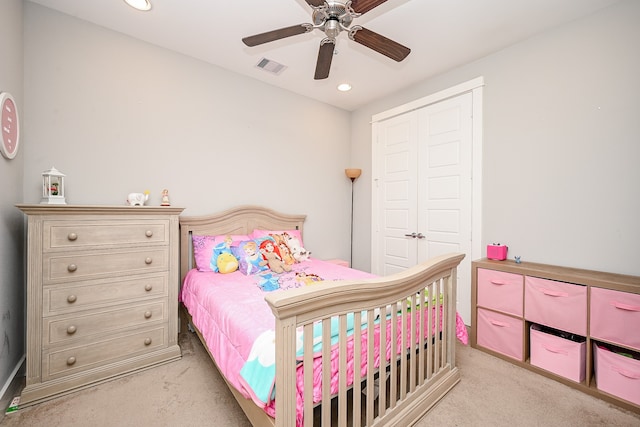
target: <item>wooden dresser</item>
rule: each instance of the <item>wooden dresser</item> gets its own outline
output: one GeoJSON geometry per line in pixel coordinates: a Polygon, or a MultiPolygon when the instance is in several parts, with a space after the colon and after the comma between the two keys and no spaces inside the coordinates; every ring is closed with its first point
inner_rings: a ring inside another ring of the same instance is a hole
{"type": "Polygon", "coordinates": [[[22,391],[21,406],[35,403],[147,367],[179,359],[181,352],[177,342],[178,330],[179,247],[178,216],[184,208],[166,207],[94,206],[84,205],[33,205],[21,204],[16,206],[28,216],[26,388],[22,391]]]}

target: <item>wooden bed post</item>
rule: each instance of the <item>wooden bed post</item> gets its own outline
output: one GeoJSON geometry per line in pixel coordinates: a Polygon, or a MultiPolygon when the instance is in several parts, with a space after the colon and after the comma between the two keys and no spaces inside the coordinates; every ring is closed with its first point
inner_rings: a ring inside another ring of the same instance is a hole
{"type": "Polygon", "coordinates": [[[276,390],[279,396],[286,396],[286,398],[279,398],[275,400],[276,408],[276,427],[295,426],[297,404],[296,391],[296,350],[295,346],[296,340],[296,320],[294,316],[283,320],[276,318],[276,390]]]}

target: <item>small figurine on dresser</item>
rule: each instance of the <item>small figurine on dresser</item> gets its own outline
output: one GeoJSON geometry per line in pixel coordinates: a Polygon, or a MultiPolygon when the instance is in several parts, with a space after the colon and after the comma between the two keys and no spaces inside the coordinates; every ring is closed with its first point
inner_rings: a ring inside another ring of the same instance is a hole
{"type": "Polygon", "coordinates": [[[170,206],[170,203],[168,191],[169,190],[165,189],[162,192],[161,202],[161,206],[170,206]]]}

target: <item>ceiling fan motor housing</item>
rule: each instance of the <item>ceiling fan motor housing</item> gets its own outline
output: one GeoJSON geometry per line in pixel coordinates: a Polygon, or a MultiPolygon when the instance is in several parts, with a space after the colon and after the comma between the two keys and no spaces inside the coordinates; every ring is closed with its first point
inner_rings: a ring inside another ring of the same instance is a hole
{"type": "Polygon", "coordinates": [[[340,32],[348,29],[354,19],[360,15],[352,10],[350,6],[350,1],[343,2],[337,1],[327,1],[322,5],[314,9],[312,16],[313,21],[315,26],[326,34],[329,38],[336,38],[340,32]]]}

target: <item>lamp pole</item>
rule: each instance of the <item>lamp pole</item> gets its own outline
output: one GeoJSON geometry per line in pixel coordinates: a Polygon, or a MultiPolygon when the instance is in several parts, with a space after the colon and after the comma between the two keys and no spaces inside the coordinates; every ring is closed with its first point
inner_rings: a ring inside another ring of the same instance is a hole
{"type": "Polygon", "coordinates": [[[353,251],[353,227],[354,207],[354,195],[353,188],[354,182],[356,178],[355,177],[351,177],[351,215],[350,236],[350,254],[349,267],[352,267],[353,251]]]}
{"type": "Polygon", "coordinates": [[[351,169],[345,169],[345,173],[347,177],[351,180],[351,214],[350,237],[350,255],[349,266],[352,267],[353,253],[353,228],[354,206],[354,193],[353,188],[354,182],[361,174],[361,169],[349,168],[351,169]]]}

